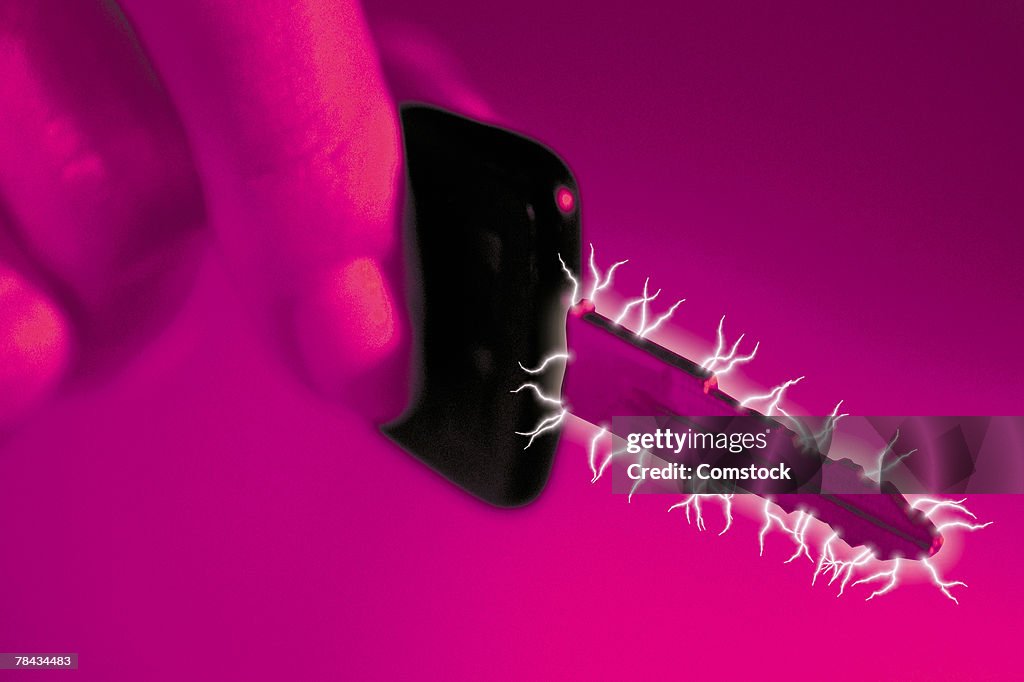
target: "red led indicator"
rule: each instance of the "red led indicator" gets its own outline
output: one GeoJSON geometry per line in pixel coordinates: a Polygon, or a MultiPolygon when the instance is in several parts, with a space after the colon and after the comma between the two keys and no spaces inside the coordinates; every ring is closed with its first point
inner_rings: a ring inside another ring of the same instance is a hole
{"type": "Polygon", "coordinates": [[[555,192],[556,203],[558,207],[562,212],[567,214],[573,212],[575,205],[575,197],[571,190],[564,186],[559,186],[555,192]]]}

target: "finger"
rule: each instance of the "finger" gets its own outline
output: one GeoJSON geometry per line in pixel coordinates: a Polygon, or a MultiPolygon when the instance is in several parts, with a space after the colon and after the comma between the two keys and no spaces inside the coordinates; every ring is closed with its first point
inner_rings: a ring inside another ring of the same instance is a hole
{"type": "Polygon", "coordinates": [[[203,216],[202,195],[181,126],[168,99],[122,15],[112,5],[93,0],[71,3],[54,0],[23,3],[0,0],[0,181],[0,192],[25,250],[50,277],[76,327],[83,362],[91,367],[122,358],[128,346],[165,318],[184,293],[203,216]]]}
{"type": "Polygon", "coordinates": [[[320,388],[334,392],[394,356],[403,341],[402,306],[398,296],[396,196],[400,154],[395,110],[386,92],[361,9],[354,0],[303,0],[287,3],[182,0],[174,3],[150,3],[128,0],[123,3],[175,99],[192,141],[208,195],[211,216],[226,254],[248,291],[267,307],[290,347],[300,352],[307,374],[320,388]]]}
{"type": "Polygon", "coordinates": [[[8,239],[9,229],[4,220],[0,220],[0,433],[48,395],[64,376],[72,344],[70,325],[54,300],[13,265],[13,250],[8,239]]]}

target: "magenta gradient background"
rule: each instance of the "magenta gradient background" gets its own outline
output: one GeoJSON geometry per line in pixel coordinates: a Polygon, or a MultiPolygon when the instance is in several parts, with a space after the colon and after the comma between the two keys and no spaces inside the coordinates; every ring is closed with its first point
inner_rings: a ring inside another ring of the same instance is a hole
{"type": "MultiPolygon", "coordinates": [[[[755,521],[740,518],[730,534],[697,533],[660,498],[613,498],[608,480],[591,487],[582,445],[565,440],[546,493],[528,509],[501,512],[468,498],[350,415],[317,399],[284,369],[241,312],[218,257],[211,255],[191,300],[169,331],[108,385],[64,399],[33,418],[0,455],[0,642],[7,651],[78,651],[85,679],[622,678],[659,674],[684,679],[1019,679],[1019,614],[1023,605],[1020,498],[975,497],[971,508],[994,526],[968,537],[948,575],[967,582],[958,607],[928,586],[914,584],[866,604],[863,586],[836,600],[835,589],[811,588],[809,564],[781,565],[791,547],[777,536],[758,558],[755,521]]],[[[827,412],[839,397],[860,414],[1021,414],[1024,373],[1022,147],[1022,10],[1019,3],[787,5],[632,3],[604,11],[590,3],[519,2],[508,8],[461,2],[368,4],[375,28],[399,22],[423,28],[448,47],[478,91],[509,124],[548,142],[572,165],[581,184],[585,234],[605,262],[628,256],[619,291],[630,292],[650,273],[656,285],[688,298],[675,325],[707,347],[723,311],[733,332],[745,331],[763,344],[747,375],[760,386],[806,373],[792,399],[806,411],[827,412]]]]}

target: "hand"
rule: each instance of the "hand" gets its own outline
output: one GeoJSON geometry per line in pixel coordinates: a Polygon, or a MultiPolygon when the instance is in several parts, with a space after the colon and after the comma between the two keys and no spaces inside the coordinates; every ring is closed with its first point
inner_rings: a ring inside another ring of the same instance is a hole
{"type": "MultiPolygon", "coordinates": [[[[355,382],[402,379],[407,334],[400,288],[396,207],[400,161],[397,120],[361,10],[354,0],[235,3],[226,0],[159,3],[129,0],[122,2],[0,2],[0,427],[76,378],[103,375],[164,326],[187,293],[200,255],[211,240],[222,251],[239,286],[281,354],[315,389],[344,400],[355,382]]],[[[396,391],[385,404],[360,409],[391,414],[404,398],[396,391]]]]}

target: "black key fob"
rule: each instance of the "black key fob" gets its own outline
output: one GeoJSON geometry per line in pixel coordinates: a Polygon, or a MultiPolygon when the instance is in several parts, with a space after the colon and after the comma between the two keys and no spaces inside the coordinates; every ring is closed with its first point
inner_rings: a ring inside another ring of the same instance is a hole
{"type": "Polygon", "coordinates": [[[415,329],[414,386],[411,402],[401,417],[382,428],[391,439],[463,489],[492,504],[504,507],[523,505],[535,499],[547,481],[561,428],[556,426],[532,439],[524,435],[561,410],[557,404],[540,400],[534,390],[515,391],[526,382],[534,382],[546,396],[560,397],[564,363],[554,361],[542,372],[530,375],[523,368],[537,368],[547,356],[564,350],[565,317],[573,286],[560,265],[559,256],[579,280],[580,264],[579,190],[568,168],[550,149],[526,137],[429,106],[405,105],[401,115],[409,193],[405,240],[410,315],[415,329]]]}

